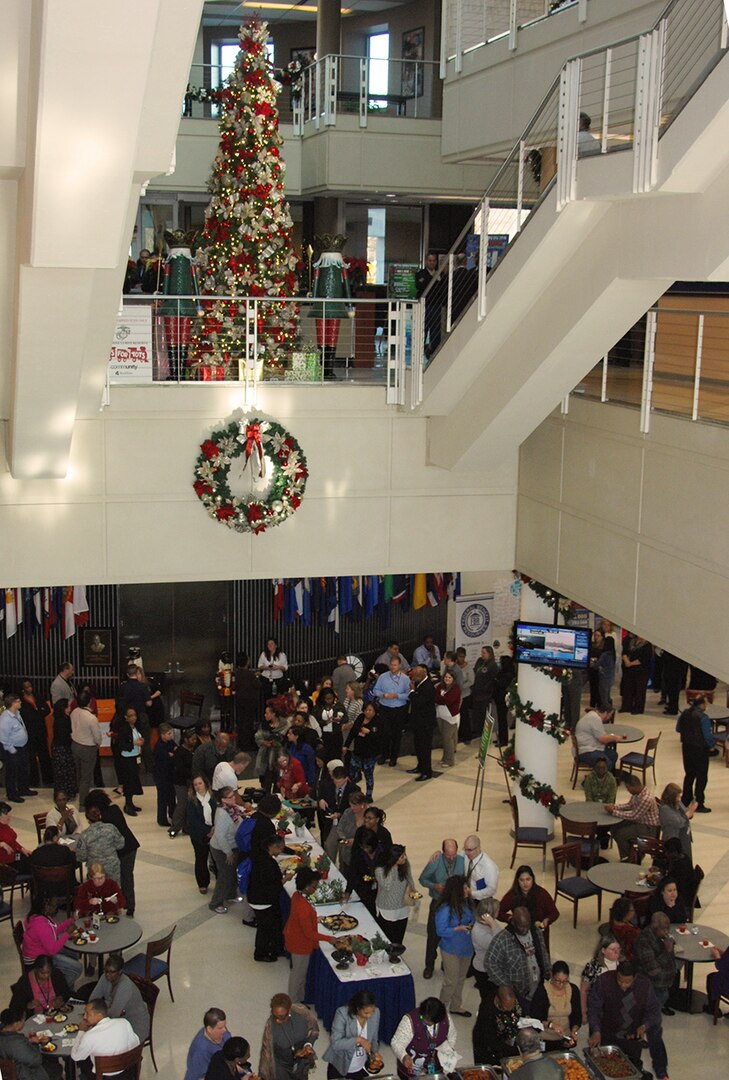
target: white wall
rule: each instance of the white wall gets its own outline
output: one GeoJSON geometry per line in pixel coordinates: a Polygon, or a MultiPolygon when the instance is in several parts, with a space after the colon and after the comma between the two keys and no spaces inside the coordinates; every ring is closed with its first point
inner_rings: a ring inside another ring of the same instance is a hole
{"type": "Polygon", "coordinates": [[[29,585],[42,580],[92,583],[196,580],[330,574],[500,569],[513,563],[517,458],[493,466],[487,479],[479,472],[453,474],[425,466],[425,421],[385,409],[383,388],[261,387],[259,405],[295,433],[306,455],[311,473],[303,505],[290,521],[264,535],[237,534],[211,521],[192,490],[193,470],[200,443],[240,404],[240,392],[231,387],[112,388],[112,406],[102,414],[87,414],[76,422],[67,480],[15,481],[0,460],[0,515],[3,537],[3,579],[7,585],[29,585]]]}
{"type": "Polygon", "coordinates": [[[725,527],[729,522],[729,428],[652,414],[650,435],[639,434],[639,411],[572,398],[568,415],[549,417],[521,447],[516,561],[519,569],[623,626],[637,630],[655,643],[726,680],[729,676],[729,635],[726,628],[729,605],[729,555],[725,527]]]}

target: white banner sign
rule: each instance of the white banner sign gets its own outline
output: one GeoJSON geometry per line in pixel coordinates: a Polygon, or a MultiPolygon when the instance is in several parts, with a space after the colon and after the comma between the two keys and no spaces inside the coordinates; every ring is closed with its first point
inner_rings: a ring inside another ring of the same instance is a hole
{"type": "Polygon", "coordinates": [[[482,646],[492,644],[493,611],[494,593],[460,596],[456,600],[455,648],[465,647],[468,661],[472,666],[479,657],[482,646]]]}
{"type": "Polygon", "coordinates": [[[126,382],[147,383],[153,381],[153,361],[151,307],[147,305],[141,306],[124,305],[117,321],[109,361],[109,378],[112,383],[126,382]]]}

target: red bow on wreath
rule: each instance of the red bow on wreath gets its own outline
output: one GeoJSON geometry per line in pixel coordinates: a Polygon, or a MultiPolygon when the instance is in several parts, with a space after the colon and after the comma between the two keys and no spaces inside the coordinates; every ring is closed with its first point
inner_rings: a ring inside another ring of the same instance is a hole
{"type": "Polygon", "coordinates": [[[261,434],[261,423],[252,423],[246,425],[245,434],[246,441],[245,446],[245,458],[244,471],[247,466],[249,460],[254,453],[257,455],[258,460],[259,478],[265,477],[265,460],[262,443],[261,434]]]}

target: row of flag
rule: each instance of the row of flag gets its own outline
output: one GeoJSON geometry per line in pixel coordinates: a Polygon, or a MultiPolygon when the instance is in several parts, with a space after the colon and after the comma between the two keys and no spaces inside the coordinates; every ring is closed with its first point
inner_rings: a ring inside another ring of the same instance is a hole
{"type": "Polygon", "coordinates": [[[23,588],[0,588],[0,626],[4,625],[6,639],[12,638],[21,627],[29,641],[41,627],[45,639],[49,638],[52,629],[57,626],[66,641],[75,634],[77,627],[87,624],[89,619],[89,608],[84,585],[23,588]]]}
{"type": "Polygon", "coordinates": [[[411,575],[369,575],[338,577],[273,579],[273,620],[282,619],[284,627],[291,625],[298,620],[305,627],[317,622],[321,625],[331,624],[335,633],[339,633],[341,618],[348,617],[355,621],[372,617],[378,611],[385,626],[389,624],[390,604],[402,605],[402,610],[436,607],[445,600],[457,596],[460,591],[460,573],[424,573],[411,575]]]}

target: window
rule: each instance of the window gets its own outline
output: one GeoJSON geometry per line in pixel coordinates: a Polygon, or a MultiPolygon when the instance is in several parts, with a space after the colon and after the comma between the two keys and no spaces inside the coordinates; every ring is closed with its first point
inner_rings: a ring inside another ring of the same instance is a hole
{"type": "MultiPolygon", "coordinates": [[[[240,47],[237,42],[214,42],[211,46],[211,86],[219,86],[233,71],[240,47]]],[[[269,63],[273,66],[274,60],[274,41],[268,41],[266,45],[266,52],[269,63]]]]}
{"type": "Polygon", "coordinates": [[[387,96],[389,87],[389,32],[373,34],[368,37],[368,55],[369,61],[368,92],[371,96],[370,106],[374,105],[387,104],[381,100],[387,96]]]}

